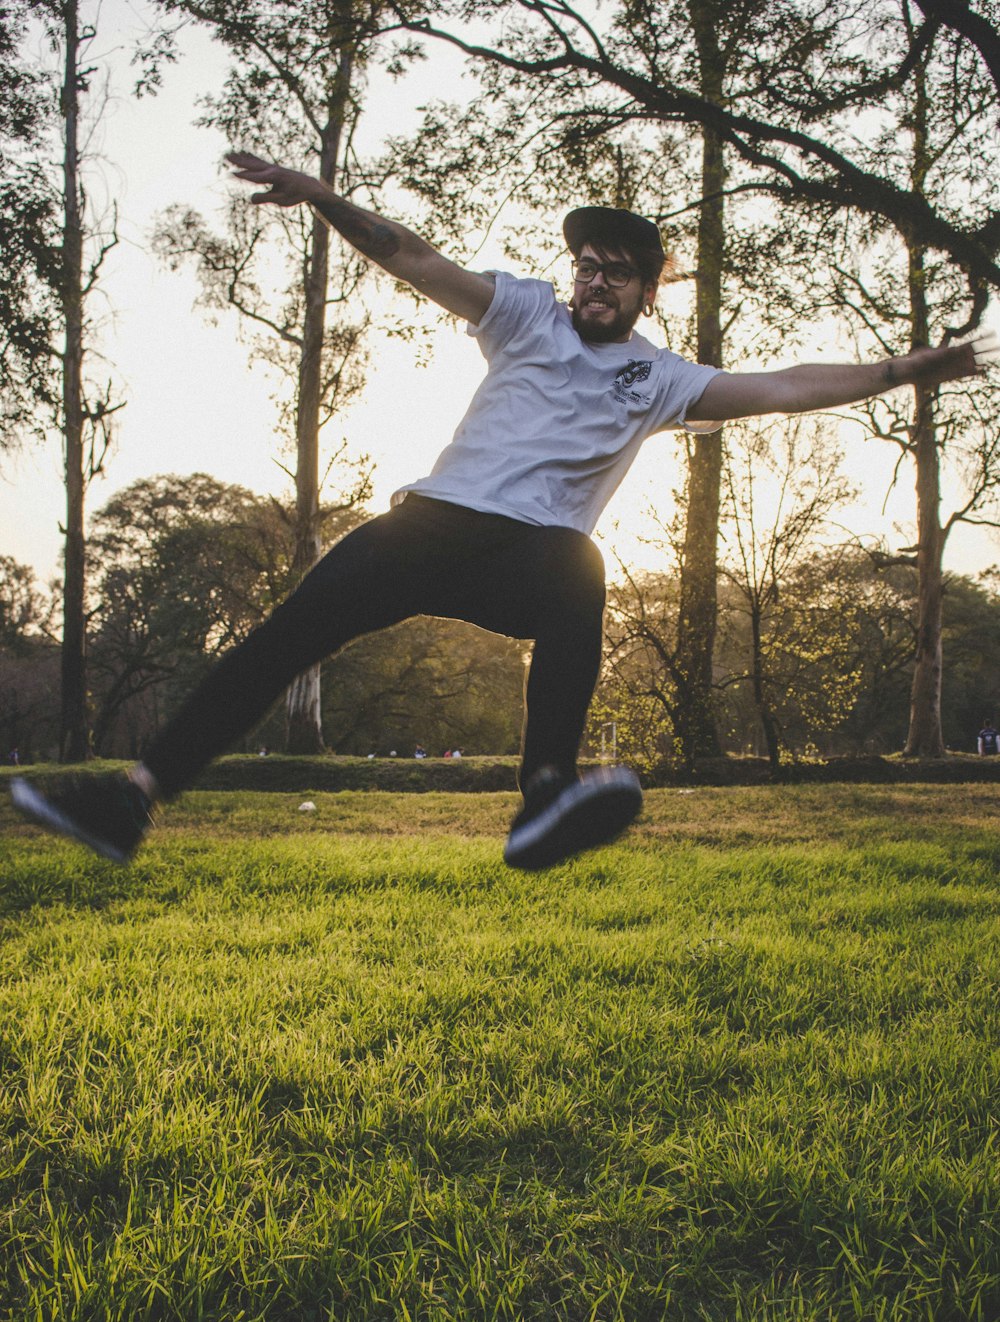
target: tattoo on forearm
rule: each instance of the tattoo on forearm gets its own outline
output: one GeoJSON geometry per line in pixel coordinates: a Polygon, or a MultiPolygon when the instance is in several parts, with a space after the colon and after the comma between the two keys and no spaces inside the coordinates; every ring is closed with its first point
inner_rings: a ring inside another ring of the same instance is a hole
{"type": "Polygon", "coordinates": [[[391,257],[399,250],[400,242],[389,226],[372,219],[348,202],[332,197],[316,203],[316,208],[326,221],[364,255],[377,260],[384,260],[391,257]]]}

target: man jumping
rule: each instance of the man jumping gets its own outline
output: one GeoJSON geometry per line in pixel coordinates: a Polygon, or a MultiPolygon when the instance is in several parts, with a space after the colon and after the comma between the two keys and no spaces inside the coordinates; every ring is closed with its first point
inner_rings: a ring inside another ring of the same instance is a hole
{"type": "Polygon", "coordinates": [[[268,619],[218,663],[128,774],[70,776],[45,794],[21,778],[12,784],[13,801],[27,816],[120,862],[130,858],[147,832],[155,802],[177,797],[207,764],[253,727],[296,675],[363,635],[420,613],[458,619],[510,636],[535,640],[526,691],[519,783],[524,802],[512,825],[503,857],[513,868],[540,869],[615,838],[637,816],[643,800],[637,776],[624,766],[577,774],[577,753],[600,664],[605,583],[602,559],[589,535],[648,435],[674,426],[709,432],[729,419],[773,413],[798,413],[849,404],[904,384],[928,385],[977,374],[995,354],[990,340],[917,352],[871,365],[801,365],[775,372],[735,374],[692,363],[656,346],[634,330],[641,312],[651,315],[665,256],[657,226],[627,210],[586,206],[569,212],[562,229],[573,258],[573,296],[565,306],[547,281],[465,270],[403,226],[358,207],[315,178],[242,152],[231,152],[235,177],[265,189],[250,196],[258,205],[310,205],[359,252],[466,323],[486,358],[487,373],[456,433],[428,475],[394,493],[390,510],[349,533],[326,554],[268,619]]]}

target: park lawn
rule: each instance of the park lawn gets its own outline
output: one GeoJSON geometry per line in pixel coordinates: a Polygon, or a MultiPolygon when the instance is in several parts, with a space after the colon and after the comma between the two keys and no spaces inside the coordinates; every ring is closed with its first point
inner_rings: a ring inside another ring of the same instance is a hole
{"type": "Polygon", "coordinates": [[[994,1319],[1000,1316],[1000,842],[996,829],[1000,786],[834,786],[650,791],[640,824],[621,843],[535,877],[509,872],[499,858],[514,795],[192,793],[168,811],[161,829],[131,868],[118,868],[18,822],[0,797],[0,1106],[2,1110],[0,1316],[18,1319],[778,1319],[994,1319]]]}

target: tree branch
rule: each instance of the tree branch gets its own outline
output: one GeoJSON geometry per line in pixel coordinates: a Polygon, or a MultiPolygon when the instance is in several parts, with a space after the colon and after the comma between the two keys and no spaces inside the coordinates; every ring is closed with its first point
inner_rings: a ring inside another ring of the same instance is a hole
{"type": "Polygon", "coordinates": [[[574,70],[627,93],[634,105],[619,112],[633,118],[651,118],[666,122],[693,122],[720,135],[747,163],[783,178],[795,195],[839,209],[846,207],[883,219],[921,244],[946,253],[976,279],[1000,288],[1000,266],[995,257],[1000,238],[1000,218],[994,217],[977,231],[965,231],[945,220],[918,192],[903,190],[887,179],[862,168],[832,146],[794,128],[731,111],[693,93],[656,83],[650,78],[624,68],[605,56],[598,59],[575,48],[563,32],[564,53],[547,58],[525,58],[469,41],[433,25],[429,19],[411,20],[400,14],[402,28],[446,42],[471,57],[529,75],[551,75],[574,70]],[[786,147],[829,172],[826,178],[803,174],[778,155],[758,144],[786,147]]]}
{"type": "Polygon", "coordinates": [[[978,50],[999,92],[1000,88],[1000,35],[987,19],[971,11],[968,0],[915,0],[918,6],[928,20],[946,26],[963,37],[978,50]]]}

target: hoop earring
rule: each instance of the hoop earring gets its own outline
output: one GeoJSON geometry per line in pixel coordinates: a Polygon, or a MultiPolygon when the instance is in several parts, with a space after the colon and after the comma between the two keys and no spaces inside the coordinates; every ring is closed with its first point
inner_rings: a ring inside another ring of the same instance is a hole
{"type": "Polygon", "coordinates": [[[654,313],[655,309],[653,302],[651,301],[645,304],[643,308],[643,314],[647,317],[652,317],[654,313]]]}

